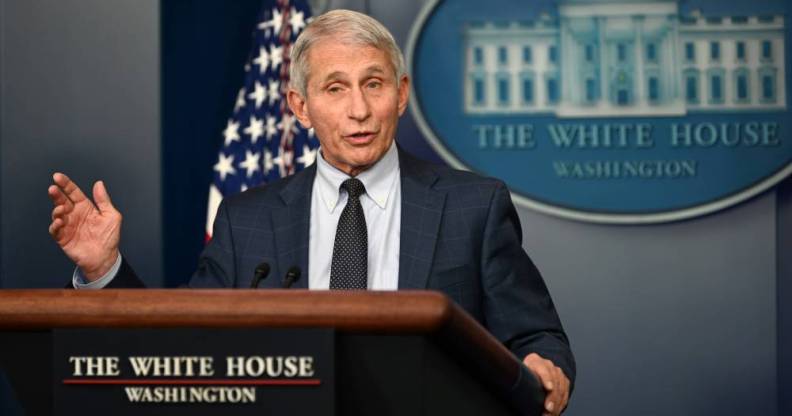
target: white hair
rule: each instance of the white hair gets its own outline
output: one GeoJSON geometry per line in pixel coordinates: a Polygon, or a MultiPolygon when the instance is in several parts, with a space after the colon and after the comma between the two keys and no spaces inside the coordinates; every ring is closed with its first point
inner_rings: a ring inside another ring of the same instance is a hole
{"type": "Polygon", "coordinates": [[[397,84],[406,73],[403,55],[390,32],[378,21],[364,14],[349,10],[339,9],[327,12],[315,18],[298,37],[290,51],[290,85],[300,93],[303,97],[307,96],[307,85],[310,69],[308,63],[308,53],[313,44],[325,38],[332,38],[340,42],[374,47],[387,53],[396,76],[397,84]]]}

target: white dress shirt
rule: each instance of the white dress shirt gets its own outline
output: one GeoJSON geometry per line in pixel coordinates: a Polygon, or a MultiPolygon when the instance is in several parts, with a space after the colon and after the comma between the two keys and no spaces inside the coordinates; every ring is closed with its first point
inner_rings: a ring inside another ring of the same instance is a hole
{"type": "MultiPolygon", "coordinates": [[[[366,221],[368,233],[368,290],[398,290],[401,210],[401,189],[398,153],[395,140],[382,159],[373,166],[356,177],[364,184],[366,191],[360,198],[366,221]]],[[[351,177],[326,162],[321,154],[317,159],[317,171],[314,181],[311,202],[311,210],[309,244],[309,289],[329,289],[332,254],[338,221],[348,198],[346,191],[340,189],[341,182],[351,177]]],[[[77,267],[74,272],[72,282],[75,289],[100,289],[109,284],[119,271],[122,259],[120,254],[110,271],[93,282],[89,282],[77,267]]]]}
{"type": "MultiPolygon", "coordinates": [[[[398,290],[401,212],[401,182],[397,147],[394,142],[384,156],[372,167],[356,176],[364,185],[366,192],[360,198],[367,226],[368,244],[368,290],[398,290]]],[[[338,221],[348,199],[347,192],[339,187],[350,176],[329,164],[320,154],[317,158],[317,171],[314,181],[311,199],[311,210],[309,244],[309,289],[329,289],[333,249],[338,221]]]]}
{"type": "Polygon", "coordinates": [[[76,267],[73,275],[72,282],[74,289],[101,289],[108,285],[111,282],[118,272],[122,263],[122,257],[119,253],[116,260],[110,270],[104,275],[98,279],[92,282],[88,281],[83,275],[79,267],[76,267]]]}

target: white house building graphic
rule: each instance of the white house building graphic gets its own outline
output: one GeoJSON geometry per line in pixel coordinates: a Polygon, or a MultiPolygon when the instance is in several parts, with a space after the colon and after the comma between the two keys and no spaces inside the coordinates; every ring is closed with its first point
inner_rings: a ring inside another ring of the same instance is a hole
{"type": "Polygon", "coordinates": [[[464,29],[465,60],[464,81],[465,112],[469,114],[520,114],[549,113],[559,117],[596,116],[660,116],[683,115],[690,112],[751,111],[785,110],[786,106],[784,39],[785,21],[782,15],[728,16],[708,16],[699,10],[682,16],[676,1],[605,1],[561,0],[556,18],[545,13],[533,21],[471,22],[464,29]]]}

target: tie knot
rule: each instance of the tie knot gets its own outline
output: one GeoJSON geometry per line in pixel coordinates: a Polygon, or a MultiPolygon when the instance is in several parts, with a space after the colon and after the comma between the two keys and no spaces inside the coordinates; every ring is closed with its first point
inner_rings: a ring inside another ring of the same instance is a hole
{"type": "Polygon", "coordinates": [[[357,198],[365,192],[365,188],[362,182],[358,179],[354,178],[351,178],[346,180],[341,184],[341,188],[345,189],[348,193],[351,198],[357,198]]]}

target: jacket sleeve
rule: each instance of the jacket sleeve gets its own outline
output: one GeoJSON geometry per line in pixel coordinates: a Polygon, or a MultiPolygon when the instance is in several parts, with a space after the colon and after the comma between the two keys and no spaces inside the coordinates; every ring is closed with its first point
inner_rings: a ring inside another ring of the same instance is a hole
{"type": "Polygon", "coordinates": [[[213,233],[212,238],[199,257],[197,268],[187,286],[191,288],[231,288],[235,286],[236,278],[236,256],[228,205],[224,199],[220,205],[213,226],[213,233]]]}
{"type": "Polygon", "coordinates": [[[577,369],[569,343],[545,283],[538,270],[522,247],[522,231],[518,216],[507,189],[503,183],[498,182],[490,203],[482,243],[481,266],[482,286],[485,295],[483,305],[486,324],[491,333],[503,343],[521,360],[530,353],[534,352],[549,360],[562,369],[573,384],[577,369]]]}
{"type": "Polygon", "coordinates": [[[127,258],[122,258],[122,264],[117,274],[113,279],[105,288],[145,288],[145,284],[142,282],[126,259],[127,258]]]}

